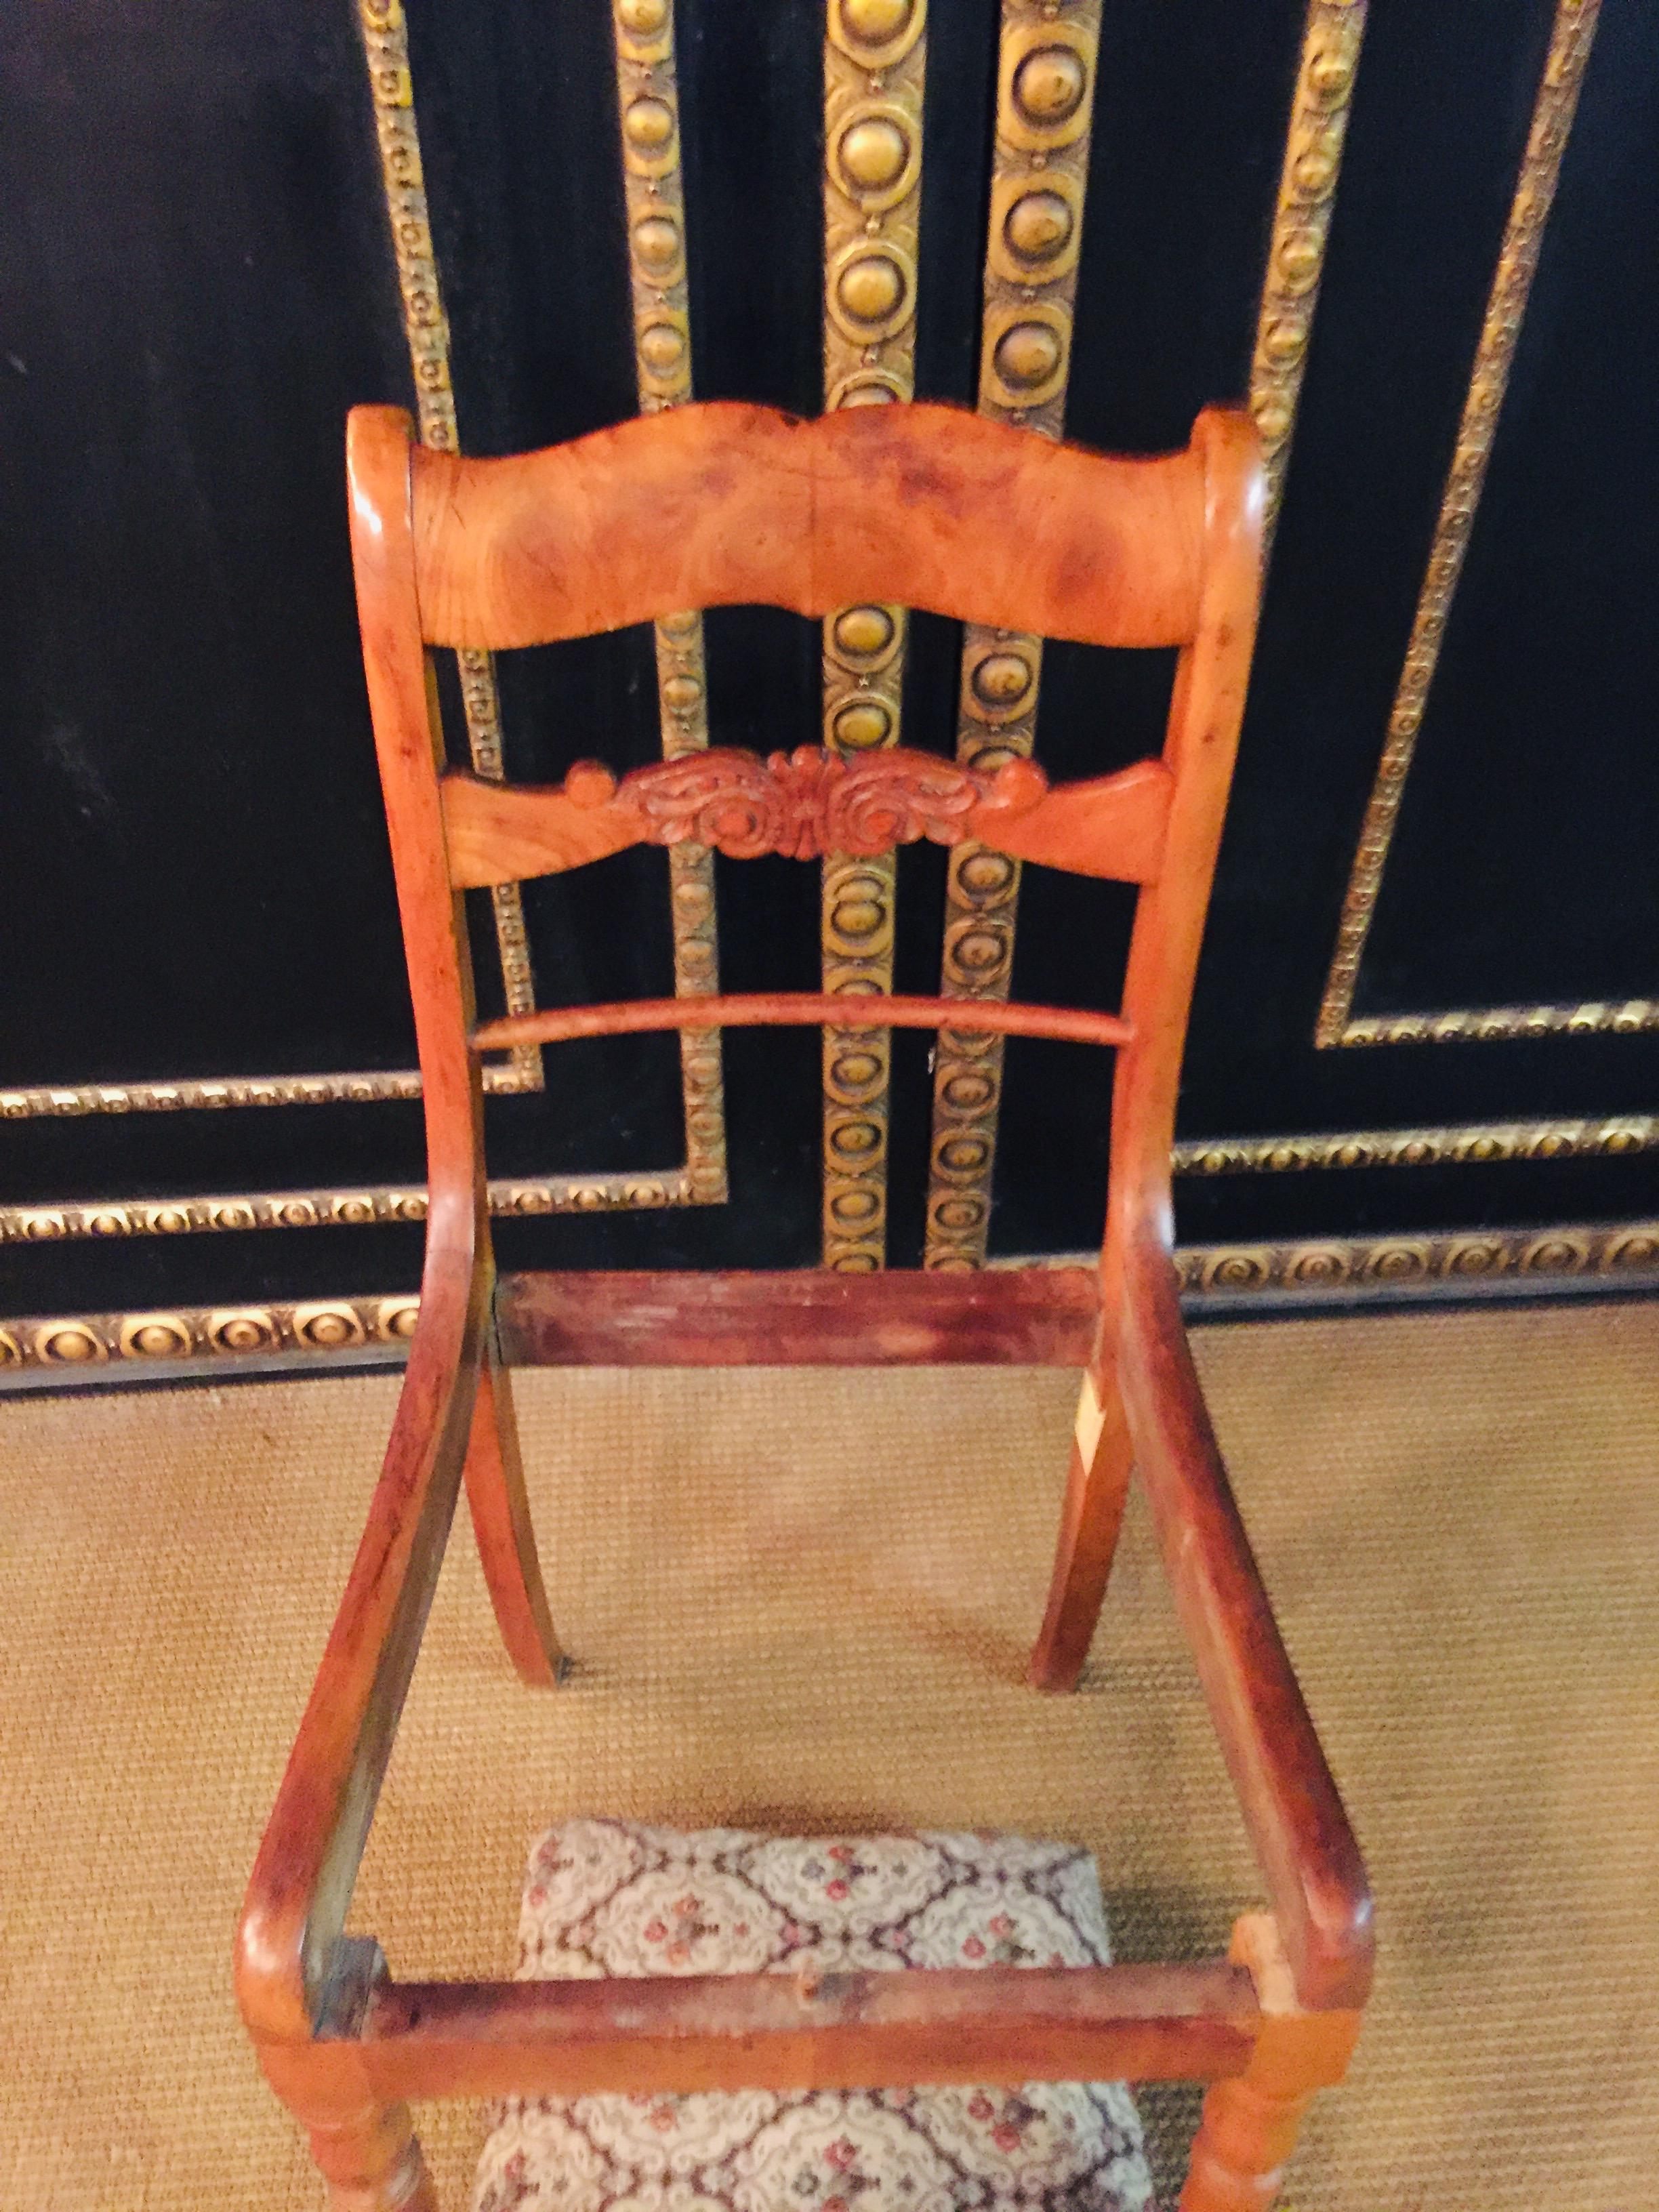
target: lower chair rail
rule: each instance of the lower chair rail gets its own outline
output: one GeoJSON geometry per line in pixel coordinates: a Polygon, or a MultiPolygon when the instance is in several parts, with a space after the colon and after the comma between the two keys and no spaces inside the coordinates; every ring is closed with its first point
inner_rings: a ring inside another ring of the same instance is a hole
{"type": "Polygon", "coordinates": [[[820,1270],[763,1272],[553,1272],[502,1275],[497,1284],[495,1311],[502,1359],[513,1365],[1027,1364],[1082,1368],[1092,1357],[1100,1315],[1099,1277],[1092,1267],[999,1268],[968,1273],[891,1271],[860,1276],[820,1270]]]}
{"type": "Polygon", "coordinates": [[[349,2053],[376,2094],[389,2100],[446,2095],[636,2094],[759,2088],[857,2088],[1059,2080],[1218,2079],[1240,2074],[1249,2062],[1261,2024],[1255,1984],[1246,1967],[1221,1960],[1189,1964],[1073,1968],[1010,1967],[478,1984],[382,1984],[372,1996],[356,2034],[287,2050],[273,2071],[322,2068],[349,2053]]]}

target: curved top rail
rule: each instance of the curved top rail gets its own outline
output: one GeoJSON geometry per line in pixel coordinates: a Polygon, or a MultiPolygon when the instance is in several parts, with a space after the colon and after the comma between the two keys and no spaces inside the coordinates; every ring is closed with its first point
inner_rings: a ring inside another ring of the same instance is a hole
{"type": "Polygon", "coordinates": [[[1190,452],[1146,460],[1106,457],[936,404],[848,409],[811,422],[748,403],[712,403],[666,410],[530,455],[479,460],[425,447],[412,450],[413,525],[422,630],[430,643],[505,649],[612,629],[692,607],[769,603],[815,617],[854,601],[897,602],[974,623],[1100,644],[1158,647],[1186,641],[1196,629],[1203,530],[1201,463],[1190,452]]]}

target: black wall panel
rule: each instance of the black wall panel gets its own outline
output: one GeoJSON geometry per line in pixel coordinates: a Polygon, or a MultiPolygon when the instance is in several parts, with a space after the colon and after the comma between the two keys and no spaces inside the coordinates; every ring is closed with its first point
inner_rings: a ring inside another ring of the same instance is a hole
{"type": "MultiPolygon", "coordinates": [[[[0,1089],[411,1066],[411,1033],[356,650],[342,500],[341,424],[356,400],[410,401],[410,372],[361,43],[348,0],[186,0],[163,13],[43,0],[1,21],[0,550],[0,1089]]],[[[1237,787],[1200,988],[1180,1134],[1213,1139],[1659,1112],[1659,1030],[1317,1049],[1312,1040],[1342,900],[1385,734],[1553,24],[1550,0],[1387,0],[1368,25],[1275,550],[1237,787]]],[[[1652,742],[1659,437],[1649,396],[1659,343],[1656,0],[1607,0],[1361,970],[1356,1015],[1659,996],[1659,775],[1652,742]]],[[[605,2],[409,0],[410,52],[463,443],[482,453],[563,439],[635,410],[611,20],[605,2]]],[[[1245,392],[1304,27],[1302,0],[1105,0],[1067,421],[1075,436],[1133,451],[1181,442],[1198,405],[1245,392]]],[[[822,403],[822,26],[817,11],[746,0],[681,0],[677,16],[696,391],[815,411],[822,403]]],[[[419,1107],[396,1102],[18,1116],[0,1121],[0,1206],[419,1182],[419,1107]]],[[[732,1200],[726,1206],[503,1222],[507,1264],[807,1264],[817,1255],[819,1145],[817,1040],[741,1033],[726,1041],[732,1200]]],[[[1659,1211],[1659,1151],[1617,1157],[1182,1177],[1181,1235],[1205,1243],[1646,1218],[1659,1211]]],[[[19,1315],[289,1297],[413,1285],[419,1227],[382,1225],[0,1241],[0,1310],[19,1315]]],[[[915,370],[921,395],[973,401],[998,24],[994,0],[933,0],[915,370]]],[[[543,1095],[491,1101],[492,1164],[504,1176],[662,1168],[683,1157],[677,1052],[661,1038],[564,1048],[543,1095]]],[[[1075,1250],[1098,1234],[1110,1066],[1070,1047],[1012,1049],[993,1249],[1075,1250]]],[[[591,755],[631,766],[658,746],[651,638],[630,633],[500,660],[508,771],[542,780],[591,755]]],[[[672,976],[665,856],[640,851],[525,895],[543,1001],[661,992],[672,976]]],[[[770,610],[730,610],[707,624],[714,737],[766,750],[817,738],[817,629],[770,610]]],[[[1058,773],[1097,773],[1156,744],[1169,659],[1053,647],[1045,667],[1039,754],[1058,773]]],[[[1127,932],[1127,894],[1030,872],[1016,983],[1023,994],[1113,1004],[1127,932]]],[[[723,974],[729,988],[810,987],[818,961],[817,872],[775,861],[720,869],[723,974]]],[[[892,1259],[919,1257],[931,1094],[926,1038],[901,1037],[894,1058],[892,1259]]],[[[918,617],[906,682],[907,743],[953,745],[959,633],[918,617]]],[[[943,856],[926,848],[902,856],[898,988],[936,984],[943,856]]],[[[500,1003],[484,912],[475,921],[483,1004],[500,1003]]]]}

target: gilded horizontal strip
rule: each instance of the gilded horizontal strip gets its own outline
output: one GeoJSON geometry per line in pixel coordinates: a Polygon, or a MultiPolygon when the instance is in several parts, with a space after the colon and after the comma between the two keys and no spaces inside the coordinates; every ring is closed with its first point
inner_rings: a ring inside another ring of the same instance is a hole
{"type": "Polygon", "coordinates": [[[1496,1280],[1552,1280],[1588,1277],[1611,1281],[1659,1282],[1659,1221],[1626,1224],[1468,1231],[1423,1236],[1389,1235],[1362,1239],[1306,1240],[1291,1243],[1182,1248],[1176,1256],[1183,1293],[1200,1299],[1256,1293],[1467,1285],[1496,1280]]]}
{"type": "MultiPolygon", "coordinates": [[[[40,1085],[0,1089],[0,1120],[148,1112],[211,1111],[252,1107],[287,1107],[419,1100],[422,1087],[419,1072],[367,1070],[336,1073],[167,1079],[144,1082],[40,1085]]],[[[512,1061],[487,1065],[482,1075],[487,1094],[514,1094],[524,1089],[512,1061]]]]}
{"type": "MultiPolygon", "coordinates": [[[[1185,1297],[1192,1302],[1346,1289],[1469,1286],[1504,1278],[1542,1283],[1589,1279],[1603,1284],[1659,1285],[1659,1220],[1632,1223],[1289,1243],[1185,1247],[1175,1255],[1185,1297]]],[[[403,1292],[385,1297],[333,1297],[302,1302],[21,1317],[0,1323],[0,1384],[25,1372],[48,1372],[64,1381],[107,1376],[112,1368],[165,1371],[186,1359],[221,1361],[230,1373],[239,1361],[279,1355],[320,1361],[380,1347],[393,1354],[405,1348],[418,1319],[418,1297],[403,1292]]]]}
{"type": "Polygon", "coordinates": [[[1366,21],[1366,0],[1310,0],[1306,16],[1295,92],[1260,304],[1249,386],[1249,405],[1262,441],[1267,483],[1263,546],[1270,548],[1279,510],[1340,176],[1344,144],[1366,21]]]}
{"type": "Polygon", "coordinates": [[[1178,1143],[1172,1150],[1172,1164],[1177,1174],[1206,1176],[1246,1173],[1476,1164],[1630,1154],[1659,1148],[1659,1115],[1638,1115],[1594,1119],[1560,1119],[1200,1140],[1178,1143]]]}
{"type": "MultiPolygon", "coordinates": [[[[423,1222],[427,1214],[427,1188],[411,1183],[198,1195],[124,1197],[0,1206],[0,1241],[38,1243],[81,1237],[104,1239],[257,1230],[284,1230],[423,1222]]],[[[499,1218],[677,1207],[705,1202],[687,1168],[590,1175],[493,1179],[489,1185],[490,1213],[499,1218]]]]}
{"type": "MultiPolygon", "coordinates": [[[[641,413],[654,413],[691,399],[694,384],[672,0],[612,0],[616,75],[638,397],[641,413]]],[[[670,761],[708,748],[707,676],[702,616],[690,609],[667,616],[653,625],[661,750],[670,761]]],[[[685,1172],[701,1203],[725,1203],[728,1193],[721,1044],[719,1031],[682,1032],[680,1045],[687,1165],[685,1172]]],[[[720,989],[714,858],[707,848],[687,842],[672,848],[669,859],[675,989],[679,996],[713,994],[720,989]]]]}
{"type": "MultiPolygon", "coordinates": [[[[1000,38],[998,96],[984,267],[979,413],[1058,439],[1063,432],[1097,62],[1099,0],[1076,0],[1062,10],[1046,0],[1004,0],[1000,38]]],[[[937,1038],[924,1266],[935,1271],[974,1268],[985,1264],[1004,1062],[1001,1039],[945,1030],[937,1038]]],[[[948,857],[941,994],[957,999],[1006,999],[1012,973],[1021,865],[978,843],[963,842],[948,857]]],[[[957,757],[965,766],[991,769],[1033,751],[1043,641],[971,624],[965,629],[959,693],[957,757]]]]}
{"type": "Polygon", "coordinates": [[[1438,1029],[1440,1021],[1480,1024],[1487,1018],[1479,1009],[1443,1017],[1412,1015],[1355,1022],[1351,1016],[1359,970],[1454,596],[1458,585],[1528,300],[1545,226],[1553,202],[1599,14],[1600,0],[1558,0],[1548,49],[1467,392],[1464,407],[1382,751],[1353,861],[1315,1034],[1317,1048],[1529,1034],[1528,1017],[1564,1016],[1544,1023],[1545,1030],[1598,1026],[1570,1022],[1566,1009],[1491,1010],[1515,1019],[1513,1027],[1438,1029]]]}
{"type": "Polygon", "coordinates": [[[325,1358],[380,1346],[392,1352],[405,1349],[418,1316],[419,1298],[408,1293],[383,1297],[330,1298],[293,1303],[181,1308],[17,1319],[0,1324],[0,1384],[21,1370],[48,1370],[68,1377],[88,1377],[115,1365],[140,1369],[167,1366],[191,1358],[221,1359],[232,1368],[237,1361],[284,1353],[325,1358]]]}
{"type": "MultiPolygon", "coordinates": [[[[450,363],[449,335],[433,245],[416,115],[405,16],[400,0],[360,0],[359,11],[381,161],[381,170],[416,393],[419,438],[428,447],[459,449],[450,363]]],[[[480,776],[500,781],[504,775],[499,696],[490,654],[464,649],[457,653],[464,714],[473,768],[480,776]]],[[[536,1000],[520,891],[515,884],[495,887],[491,898],[507,1011],[529,1012],[536,1000]]],[[[495,1088],[520,1091],[540,1090],[544,1080],[540,1051],[529,1046],[517,1050],[495,1088]]]]}
{"type": "MultiPolygon", "coordinates": [[[[906,401],[913,397],[927,0],[829,0],[824,47],[824,303],[823,339],[825,408],[906,401]]],[[[890,1032],[854,1027],[823,1034],[823,1263],[843,1273],[876,1270],[885,1264],[890,1032]]],[[[906,641],[905,610],[892,605],[841,608],[823,623],[822,676],[823,744],[848,758],[898,744],[906,641]]],[[[826,855],[822,866],[821,928],[823,990],[853,998],[891,994],[897,863],[891,852],[871,856],[826,855]]]]}
{"type": "Polygon", "coordinates": [[[1639,999],[1558,1005],[1458,1009],[1349,1019],[1335,1042],[1345,1048],[1382,1044],[1483,1042],[1547,1036],[1553,1035],[1638,1034],[1659,1028],[1659,1000],[1639,999]]]}

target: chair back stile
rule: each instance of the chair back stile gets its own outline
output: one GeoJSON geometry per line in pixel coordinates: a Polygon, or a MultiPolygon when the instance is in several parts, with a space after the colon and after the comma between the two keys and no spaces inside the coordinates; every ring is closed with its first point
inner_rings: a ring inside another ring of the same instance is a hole
{"type": "Polygon", "coordinates": [[[264,1838],[237,1942],[238,1996],[249,2025],[280,2041],[307,2036],[339,1947],[352,1883],[377,1799],[380,1768],[413,1670],[432,1579],[421,1571],[434,1526],[447,1528],[459,1490],[489,1330],[494,1282],[483,1164],[482,1079],[467,1040],[474,1009],[463,910],[447,874],[438,793],[440,727],[420,631],[409,498],[410,423],[398,410],[356,409],[347,425],[349,519],[364,663],[410,980],[425,1111],[429,1192],[419,1319],[368,1531],[356,1560],[307,1711],[311,1762],[333,1777],[324,1818],[307,1790],[283,1788],[264,1838]],[[413,1515],[397,1510],[408,1498],[420,1501],[413,1515]]]}
{"type": "Polygon", "coordinates": [[[1114,1089],[1106,1271],[1115,1286],[1127,1246],[1141,1243],[1168,1252],[1172,1244],[1171,1147],[1192,994],[1230,790],[1255,640],[1259,594],[1264,487],[1256,433],[1248,417],[1234,410],[1208,410],[1194,423],[1193,449],[1203,470],[1204,528],[1199,599],[1194,635],[1180,650],[1163,758],[1173,781],[1161,869],[1139,893],[1121,1003],[1134,1036],[1120,1059],[1114,1089]]]}

